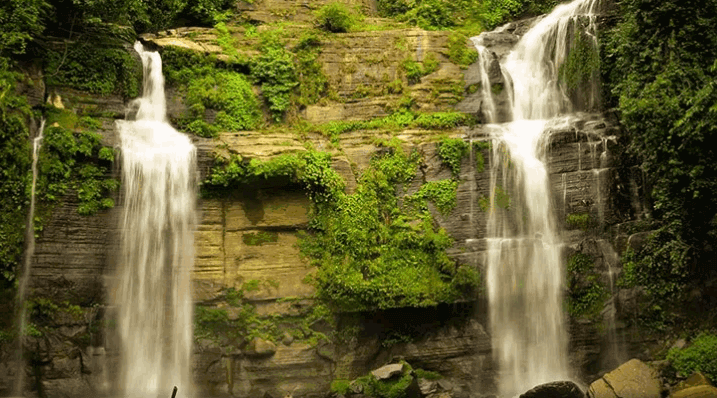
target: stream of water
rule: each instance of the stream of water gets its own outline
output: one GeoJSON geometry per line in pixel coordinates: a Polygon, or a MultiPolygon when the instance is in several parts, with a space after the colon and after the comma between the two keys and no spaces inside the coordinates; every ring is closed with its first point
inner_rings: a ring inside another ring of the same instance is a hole
{"type": "Polygon", "coordinates": [[[38,160],[44,134],[45,122],[44,117],[41,121],[37,136],[33,140],[32,165],[32,179],[30,199],[30,207],[26,224],[25,239],[26,246],[24,254],[24,259],[22,272],[19,277],[18,290],[16,298],[17,318],[16,322],[17,328],[16,341],[17,339],[16,358],[17,372],[15,382],[14,390],[17,396],[21,396],[24,388],[25,378],[24,340],[27,330],[27,308],[26,304],[28,284],[35,250],[35,238],[34,221],[36,197],[36,186],[38,174],[38,160]]]}
{"type": "MultiPolygon", "coordinates": [[[[493,140],[491,167],[491,205],[488,220],[488,255],[486,272],[490,328],[493,341],[493,354],[498,366],[499,395],[506,397],[515,396],[537,385],[554,380],[570,380],[571,374],[567,358],[567,335],[563,305],[564,272],[563,245],[553,203],[548,171],[545,162],[549,141],[545,133],[547,127],[562,122],[560,117],[576,110],[581,106],[593,107],[599,99],[597,82],[589,82],[577,96],[561,81],[560,72],[577,36],[596,38],[595,18],[599,0],[577,0],[558,7],[550,14],[537,21],[500,64],[507,81],[506,87],[512,91],[511,102],[512,122],[487,126],[493,140]],[[574,98],[580,98],[580,106],[575,104],[574,98]]],[[[484,101],[484,115],[489,122],[495,111],[492,96],[488,94],[484,101]]],[[[490,93],[484,86],[490,83],[483,71],[483,92],[490,93]]],[[[486,51],[478,47],[479,55],[484,58],[486,51]]]]}
{"type": "Polygon", "coordinates": [[[158,53],[145,50],[139,42],[134,46],[142,60],[144,69],[143,96],[132,102],[127,120],[116,122],[121,144],[122,196],[124,204],[120,222],[121,240],[117,275],[112,289],[114,305],[117,309],[120,360],[119,387],[125,397],[138,398],[170,396],[174,386],[178,387],[179,397],[192,396],[191,360],[193,306],[190,287],[190,274],[193,264],[193,233],[196,222],[196,149],[187,136],[178,132],[167,123],[161,58],[158,53]]]}

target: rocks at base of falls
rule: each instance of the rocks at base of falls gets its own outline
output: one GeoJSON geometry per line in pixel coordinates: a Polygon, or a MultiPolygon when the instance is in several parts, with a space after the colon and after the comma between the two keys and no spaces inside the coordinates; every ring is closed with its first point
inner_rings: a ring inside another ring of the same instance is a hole
{"type": "Polygon", "coordinates": [[[661,398],[662,394],[662,385],[657,371],[643,362],[637,359],[632,359],[591,384],[588,390],[587,397],[590,398],[661,398]]]}
{"type": "Polygon", "coordinates": [[[717,398],[717,388],[713,386],[708,378],[700,372],[695,372],[689,377],[675,386],[670,393],[670,398],[717,398]]]}
{"type": "Polygon", "coordinates": [[[539,385],[520,395],[520,398],[583,398],[586,396],[583,392],[574,382],[568,381],[557,381],[539,385]]]}

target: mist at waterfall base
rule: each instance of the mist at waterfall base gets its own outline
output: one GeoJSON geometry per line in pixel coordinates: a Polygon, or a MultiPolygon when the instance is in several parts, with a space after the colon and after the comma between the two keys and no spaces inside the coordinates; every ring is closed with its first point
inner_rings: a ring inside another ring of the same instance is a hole
{"type": "Polygon", "coordinates": [[[490,87],[488,53],[480,36],[472,39],[478,48],[484,98],[482,108],[491,136],[493,141],[491,159],[490,212],[488,218],[488,252],[486,276],[493,355],[498,367],[497,381],[500,396],[514,396],[545,382],[572,379],[567,356],[568,338],[563,304],[564,272],[563,244],[552,200],[548,171],[545,163],[549,140],[545,133],[547,127],[562,122],[560,117],[599,104],[599,81],[592,81],[575,94],[559,79],[560,68],[567,60],[576,35],[587,36],[597,52],[595,17],[599,0],[577,0],[559,6],[550,14],[537,21],[501,63],[501,71],[511,105],[512,122],[496,124],[496,107],[490,87]]]}
{"type": "Polygon", "coordinates": [[[161,58],[157,52],[147,52],[140,43],[135,43],[135,49],[142,59],[144,72],[143,95],[131,103],[127,120],[116,122],[120,140],[123,207],[120,222],[120,249],[116,275],[111,290],[113,306],[117,312],[120,365],[117,388],[122,396],[132,398],[170,396],[174,386],[178,386],[179,398],[192,396],[191,354],[193,330],[193,305],[190,288],[190,274],[193,264],[193,233],[196,222],[196,149],[186,135],[178,132],[167,123],[161,58]]]}

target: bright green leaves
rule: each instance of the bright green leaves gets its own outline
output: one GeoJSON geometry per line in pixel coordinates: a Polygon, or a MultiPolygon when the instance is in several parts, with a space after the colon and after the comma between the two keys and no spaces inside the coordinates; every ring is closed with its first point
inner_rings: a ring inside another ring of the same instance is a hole
{"type": "Polygon", "coordinates": [[[468,154],[470,149],[468,143],[459,138],[445,138],[439,143],[438,150],[438,154],[443,163],[450,168],[456,178],[460,173],[462,159],[468,154]]]}
{"type": "Polygon", "coordinates": [[[426,206],[426,199],[436,200],[442,210],[448,208],[457,183],[452,180],[424,185],[418,193],[402,198],[399,194],[402,186],[406,186],[414,180],[421,157],[415,152],[407,153],[398,145],[391,145],[372,159],[370,166],[364,171],[353,194],[338,196],[336,201],[319,207],[312,224],[313,232],[301,241],[302,252],[308,255],[318,267],[315,277],[318,296],[340,311],[350,311],[411,306],[416,307],[432,306],[444,302],[450,302],[476,290],[478,275],[474,269],[458,265],[446,255],[446,249],[454,243],[446,231],[436,226],[426,206]]]}
{"type": "Polygon", "coordinates": [[[316,12],[316,21],[315,23],[318,28],[333,33],[341,33],[348,32],[355,23],[355,18],[353,14],[345,4],[336,2],[325,5],[316,12]]]}
{"type": "Polygon", "coordinates": [[[280,46],[270,46],[265,48],[263,52],[258,58],[253,61],[252,70],[252,77],[261,83],[262,93],[268,105],[272,115],[275,121],[281,121],[285,112],[288,110],[291,104],[291,93],[294,87],[298,84],[297,79],[293,55],[280,46]]]}

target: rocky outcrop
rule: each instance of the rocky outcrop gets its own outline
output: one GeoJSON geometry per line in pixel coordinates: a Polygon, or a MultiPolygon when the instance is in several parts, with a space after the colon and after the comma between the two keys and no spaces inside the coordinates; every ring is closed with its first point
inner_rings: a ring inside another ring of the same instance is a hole
{"type": "Polygon", "coordinates": [[[600,379],[591,384],[587,394],[588,398],[658,398],[662,396],[662,385],[656,370],[641,361],[636,359],[633,359],[607,374],[600,379]]]}

